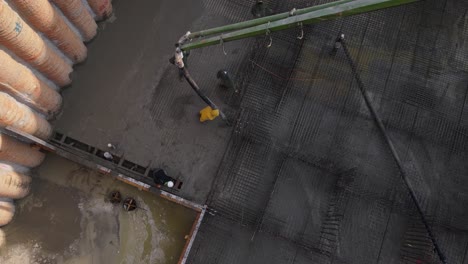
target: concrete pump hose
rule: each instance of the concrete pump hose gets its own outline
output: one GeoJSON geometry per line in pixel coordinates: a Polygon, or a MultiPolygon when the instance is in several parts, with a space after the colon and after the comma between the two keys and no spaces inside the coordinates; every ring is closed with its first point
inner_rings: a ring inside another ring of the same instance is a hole
{"type": "Polygon", "coordinates": [[[39,166],[45,158],[45,154],[33,148],[29,145],[19,141],[11,137],[4,134],[0,134],[0,160],[6,161],[27,167],[32,168],[39,166]]]}
{"type": "Polygon", "coordinates": [[[14,171],[2,169],[0,167],[0,197],[4,197],[14,199],[19,199],[23,198],[29,194],[32,179],[31,177],[14,171]]]}
{"type": "Polygon", "coordinates": [[[23,65],[19,63],[3,50],[0,50],[0,90],[6,92],[16,98],[32,106],[38,110],[46,114],[52,114],[58,112],[62,103],[62,99],[59,93],[37,78],[33,72],[23,65]]]}
{"type": "Polygon", "coordinates": [[[97,33],[97,25],[91,14],[87,9],[81,0],[52,0],[55,4],[79,31],[81,34],[85,42],[89,41],[95,37],[97,33]]]}
{"type": "Polygon", "coordinates": [[[60,57],[59,53],[55,51],[45,43],[43,39],[9,6],[8,6],[4,0],[0,0],[0,44],[7,48],[20,58],[35,68],[53,82],[60,86],[65,86],[71,83],[70,75],[72,71],[72,67],[67,62],[64,58],[60,57]]]}
{"type": "Polygon", "coordinates": [[[14,216],[15,212],[15,208],[13,200],[8,198],[0,198],[0,227],[4,226],[10,223],[12,220],[14,216]]]}

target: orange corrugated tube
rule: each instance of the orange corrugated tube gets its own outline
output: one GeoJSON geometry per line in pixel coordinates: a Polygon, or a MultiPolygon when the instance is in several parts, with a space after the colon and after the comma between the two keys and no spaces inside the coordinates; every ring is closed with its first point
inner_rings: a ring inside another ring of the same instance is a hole
{"type": "Polygon", "coordinates": [[[7,94],[0,92],[0,126],[10,126],[29,134],[30,134],[42,139],[48,139],[52,133],[52,129],[49,123],[43,118],[34,112],[28,107],[24,105],[19,103],[12,97],[7,94]]]}
{"type": "Polygon", "coordinates": [[[87,50],[81,39],[66,23],[64,19],[53,7],[48,0],[10,0],[10,2],[14,4],[18,11],[28,23],[43,33],[66,55],[75,63],[84,61],[87,54],[87,50]]]}
{"type": "Polygon", "coordinates": [[[112,14],[113,10],[112,3],[111,5],[111,0],[88,0],[88,2],[91,8],[96,15],[96,20],[101,20],[106,19],[112,14]]]}
{"type": "Polygon", "coordinates": [[[14,199],[19,199],[23,198],[28,195],[30,190],[30,186],[32,179],[31,177],[11,170],[0,169],[0,197],[4,197],[14,199]]]}
{"type": "Polygon", "coordinates": [[[39,166],[43,161],[45,157],[45,154],[37,150],[26,144],[4,134],[0,134],[0,160],[6,161],[27,167],[32,168],[39,166]]]}
{"type": "Polygon", "coordinates": [[[13,202],[14,201],[8,198],[0,198],[0,227],[3,226],[4,226],[11,222],[14,216],[15,212],[15,207],[13,202]]]}
{"type": "Polygon", "coordinates": [[[52,0],[59,8],[68,19],[72,22],[82,35],[84,41],[89,41],[95,37],[97,33],[97,25],[92,16],[85,6],[81,0],[52,0]]]}
{"type": "Polygon", "coordinates": [[[0,229],[0,250],[5,243],[6,241],[6,236],[3,230],[0,229]]]}
{"type": "Polygon", "coordinates": [[[70,74],[72,72],[72,68],[57,52],[53,51],[35,31],[26,23],[22,20],[20,16],[7,5],[4,0],[0,0],[0,44],[4,46],[42,73],[48,78],[60,86],[65,86],[71,83],[70,74]]]}
{"type": "Polygon", "coordinates": [[[19,63],[4,51],[0,49],[0,90],[5,91],[16,98],[25,102],[31,105],[42,112],[48,114],[55,114],[60,108],[62,101],[60,94],[38,79],[31,70],[19,63]]]}

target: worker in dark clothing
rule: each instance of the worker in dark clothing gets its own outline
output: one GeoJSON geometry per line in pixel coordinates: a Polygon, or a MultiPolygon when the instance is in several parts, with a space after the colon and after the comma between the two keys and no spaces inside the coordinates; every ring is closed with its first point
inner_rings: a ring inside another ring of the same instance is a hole
{"type": "Polygon", "coordinates": [[[151,171],[150,176],[157,185],[163,185],[169,188],[170,188],[174,187],[175,181],[175,179],[167,175],[167,173],[162,169],[156,169],[151,171]]]}

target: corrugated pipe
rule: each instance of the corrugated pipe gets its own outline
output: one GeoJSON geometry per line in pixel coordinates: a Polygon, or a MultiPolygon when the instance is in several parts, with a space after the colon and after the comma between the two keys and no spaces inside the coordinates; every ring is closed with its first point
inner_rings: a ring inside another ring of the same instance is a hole
{"type": "Polygon", "coordinates": [[[6,236],[3,230],[0,229],[0,250],[5,243],[6,241],[6,236]]]}
{"type": "Polygon", "coordinates": [[[31,25],[44,34],[68,57],[75,63],[81,62],[85,60],[87,53],[87,49],[80,38],[67,24],[64,19],[53,7],[48,0],[10,0],[14,5],[25,20],[31,25]]]}
{"type": "Polygon", "coordinates": [[[14,199],[19,199],[23,198],[29,194],[32,178],[29,176],[9,170],[4,169],[0,169],[0,197],[4,197],[14,199]]]}
{"type": "Polygon", "coordinates": [[[7,94],[0,92],[0,126],[7,127],[5,126],[10,126],[29,134],[30,134],[42,139],[48,139],[52,133],[52,129],[49,123],[43,118],[26,106],[17,102],[14,98],[7,94]]]}
{"type": "Polygon", "coordinates": [[[70,74],[72,72],[72,68],[56,51],[52,50],[36,32],[26,23],[22,20],[20,16],[7,5],[4,0],[0,0],[0,43],[14,53],[20,58],[31,65],[46,76],[49,79],[60,86],[65,86],[71,83],[70,74]]]}
{"type": "Polygon", "coordinates": [[[6,224],[10,223],[14,216],[15,212],[15,207],[12,199],[6,198],[0,198],[0,227],[3,226],[8,225],[6,224]]]}
{"type": "Polygon", "coordinates": [[[113,6],[112,8],[111,0],[88,0],[88,2],[91,8],[95,14],[96,16],[96,20],[103,20],[109,18],[113,11],[113,6]]]}
{"type": "Polygon", "coordinates": [[[30,168],[38,167],[43,161],[45,157],[45,154],[33,148],[29,145],[19,141],[11,137],[4,134],[0,134],[0,160],[9,162],[30,168]]]}
{"type": "Polygon", "coordinates": [[[14,97],[32,106],[43,113],[50,115],[56,113],[60,108],[62,101],[60,94],[38,79],[31,70],[19,63],[4,51],[0,49],[0,90],[8,93],[14,97]]]}
{"type": "Polygon", "coordinates": [[[81,0],[52,0],[56,5],[63,13],[73,24],[79,31],[83,37],[84,41],[89,41],[95,37],[97,33],[97,25],[92,16],[85,6],[81,0]]]}

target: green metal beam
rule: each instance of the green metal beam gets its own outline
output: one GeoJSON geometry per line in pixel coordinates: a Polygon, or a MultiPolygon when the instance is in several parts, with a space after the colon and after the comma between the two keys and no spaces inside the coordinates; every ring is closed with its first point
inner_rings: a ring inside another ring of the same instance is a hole
{"type": "MultiPolygon", "coordinates": [[[[220,44],[224,42],[228,42],[255,36],[267,34],[267,32],[273,32],[299,26],[301,24],[305,25],[317,23],[323,21],[364,13],[418,1],[420,0],[351,0],[353,1],[344,0],[314,7],[314,10],[299,14],[293,15],[286,18],[277,19],[276,15],[253,20],[249,23],[256,24],[260,22],[264,23],[245,28],[247,22],[239,23],[209,30],[195,33],[192,33],[201,36],[204,34],[210,34],[221,33],[221,35],[212,37],[204,38],[190,42],[183,43],[180,48],[185,51],[220,44]],[[275,18],[278,20],[272,21],[270,18],[275,18]],[[235,29],[233,25],[237,25],[235,29]]],[[[192,39],[191,34],[188,39],[192,39]]],[[[281,16],[286,15],[283,12],[281,16]]]]}
{"type": "Polygon", "coordinates": [[[222,33],[226,33],[231,31],[238,30],[255,26],[287,18],[293,15],[301,15],[310,12],[334,6],[345,3],[351,2],[356,0],[342,0],[324,4],[295,10],[294,12],[291,11],[260,18],[246,21],[232,24],[209,29],[191,33],[188,36],[189,39],[193,39],[222,33]]]}

